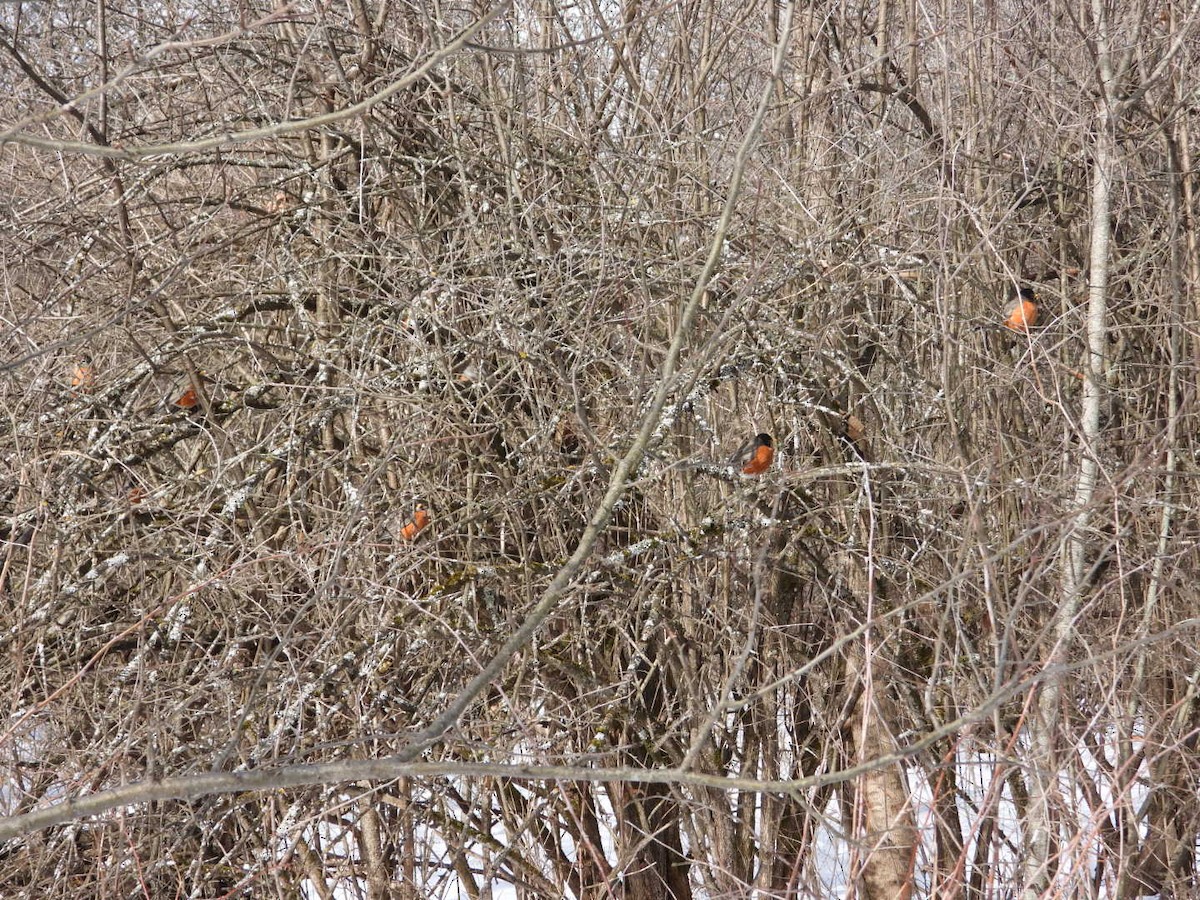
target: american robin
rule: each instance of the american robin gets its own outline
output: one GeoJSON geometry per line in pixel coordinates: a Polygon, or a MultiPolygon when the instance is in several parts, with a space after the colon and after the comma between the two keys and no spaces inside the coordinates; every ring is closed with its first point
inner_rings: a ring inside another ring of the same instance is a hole
{"type": "Polygon", "coordinates": [[[1009,308],[1007,317],[1003,323],[1004,327],[1016,332],[1028,333],[1029,329],[1037,324],[1039,316],[1039,308],[1036,294],[1031,288],[1021,288],[1014,304],[1009,308]]]}
{"type": "Polygon", "coordinates": [[[199,398],[194,388],[188,387],[180,396],[173,401],[174,405],[182,409],[190,410],[196,408],[199,403],[199,398]]]}
{"type": "Polygon", "coordinates": [[[418,506],[412,517],[401,529],[400,533],[401,539],[408,541],[412,540],[431,523],[431,517],[429,512],[424,506],[418,506]]]}
{"type": "Polygon", "coordinates": [[[856,444],[864,438],[866,433],[864,424],[854,413],[847,413],[843,419],[845,437],[852,443],[856,444]]]}
{"type": "Polygon", "coordinates": [[[96,387],[96,374],[90,356],[84,355],[79,360],[72,371],[71,386],[76,393],[89,393],[96,387]]]}
{"type": "Polygon", "coordinates": [[[741,473],[748,475],[760,475],[769,469],[772,463],[774,455],[773,443],[770,435],[766,433],[758,433],[753,440],[744,445],[733,457],[732,464],[741,464],[741,473]]]}

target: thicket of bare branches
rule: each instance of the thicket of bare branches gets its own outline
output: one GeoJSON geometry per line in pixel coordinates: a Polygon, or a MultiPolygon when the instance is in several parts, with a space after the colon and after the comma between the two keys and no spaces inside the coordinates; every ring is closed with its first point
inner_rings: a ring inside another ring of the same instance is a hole
{"type": "Polygon", "coordinates": [[[521,897],[809,897],[1194,896],[1197,834],[1196,417],[1200,269],[1190,137],[1200,39],[1183,3],[804,4],[685,0],[672,4],[459,6],[367,0],[282,7],[100,2],[0,6],[3,276],[0,602],[11,713],[4,731],[4,815],[49,812],[50,820],[0,818],[4,896],[486,897],[508,885],[521,897]],[[776,437],[776,467],[753,479],[720,464],[757,430],[776,437]],[[1020,288],[1037,291],[1039,322],[1025,334],[1000,325],[1020,288]],[[83,816],[61,803],[128,785],[83,816]]]}

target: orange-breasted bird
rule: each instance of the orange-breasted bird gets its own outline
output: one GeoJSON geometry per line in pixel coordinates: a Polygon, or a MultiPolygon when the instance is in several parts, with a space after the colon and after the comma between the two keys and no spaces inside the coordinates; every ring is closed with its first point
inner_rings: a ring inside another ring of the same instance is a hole
{"type": "Polygon", "coordinates": [[[174,405],[183,409],[194,409],[199,403],[199,398],[194,388],[188,387],[180,396],[173,401],[174,405]]]}
{"type": "Polygon", "coordinates": [[[1014,304],[1009,308],[1007,316],[1003,323],[1004,327],[1016,332],[1028,333],[1029,329],[1037,324],[1039,316],[1039,309],[1035,292],[1029,288],[1021,288],[1014,304]]]}
{"type": "Polygon", "coordinates": [[[90,356],[84,355],[79,360],[72,371],[71,386],[76,393],[89,393],[96,387],[96,373],[90,356]]]}
{"type": "Polygon", "coordinates": [[[400,533],[401,539],[408,541],[412,540],[431,523],[431,517],[429,511],[424,507],[418,507],[415,511],[411,519],[401,528],[400,533]]]}
{"type": "Polygon", "coordinates": [[[769,469],[773,461],[774,455],[773,443],[770,435],[766,433],[759,433],[753,439],[742,447],[734,456],[732,462],[736,465],[740,464],[742,473],[748,475],[760,475],[769,469]]]}

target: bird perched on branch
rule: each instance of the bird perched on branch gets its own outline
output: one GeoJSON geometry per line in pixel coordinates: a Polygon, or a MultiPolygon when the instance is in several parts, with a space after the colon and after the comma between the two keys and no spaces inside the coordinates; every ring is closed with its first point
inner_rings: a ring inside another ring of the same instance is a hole
{"type": "Polygon", "coordinates": [[[190,413],[201,413],[204,409],[204,404],[211,401],[211,396],[202,396],[201,392],[205,390],[205,386],[211,381],[204,370],[198,369],[192,373],[179,378],[169,389],[163,401],[164,406],[169,409],[181,410],[190,413]]]}
{"type": "Polygon", "coordinates": [[[425,529],[431,522],[431,516],[427,508],[418,504],[411,519],[401,528],[400,533],[401,539],[407,541],[411,541],[415,539],[419,533],[425,529]]]}
{"type": "Polygon", "coordinates": [[[1003,323],[1004,327],[1015,332],[1028,333],[1029,329],[1037,324],[1040,312],[1037,295],[1033,289],[1024,287],[1019,290],[1015,303],[1009,307],[1006,318],[1003,323]]]}
{"type": "Polygon", "coordinates": [[[731,460],[731,465],[739,465],[743,474],[755,476],[760,475],[768,470],[773,462],[774,454],[773,444],[771,436],[766,433],[759,433],[753,439],[742,446],[734,455],[731,460]]]}
{"type": "Polygon", "coordinates": [[[199,398],[197,393],[194,388],[189,386],[172,403],[179,408],[189,410],[196,408],[199,404],[199,398]]]}
{"type": "Polygon", "coordinates": [[[80,356],[72,371],[71,386],[75,393],[89,393],[93,391],[97,383],[96,372],[91,357],[87,354],[80,356]]]}

